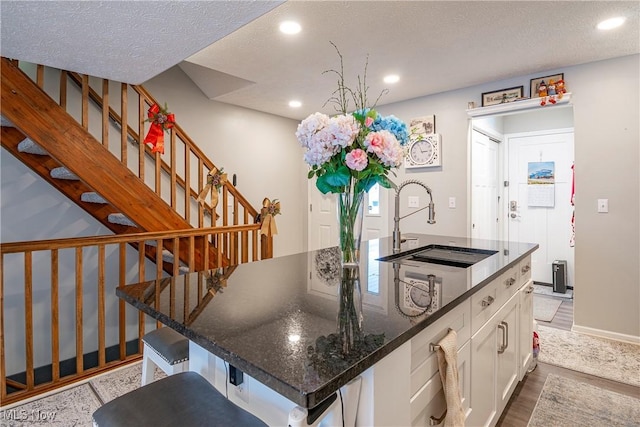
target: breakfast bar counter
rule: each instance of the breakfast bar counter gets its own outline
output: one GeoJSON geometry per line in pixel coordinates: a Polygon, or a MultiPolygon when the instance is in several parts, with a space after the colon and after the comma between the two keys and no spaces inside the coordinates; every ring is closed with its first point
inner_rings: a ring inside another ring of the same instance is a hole
{"type": "MultiPolygon", "coordinates": [[[[192,349],[201,349],[210,354],[213,360],[223,361],[223,374],[233,367],[294,404],[304,408],[312,408],[395,351],[461,304],[468,304],[472,296],[530,256],[538,244],[489,241],[455,237],[406,234],[401,250],[405,254],[432,245],[479,249],[493,254],[466,268],[435,262],[408,259],[381,261],[377,259],[393,253],[391,238],[385,238],[362,242],[360,272],[363,311],[362,330],[363,342],[348,356],[342,355],[336,337],[340,264],[336,247],[238,265],[128,285],[117,290],[118,296],[153,318],[181,333],[193,343],[192,349]]],[[[252,393],[250,389],[236,392],[246,404],[253,396],[241,393],[252,393]]],[[[192,355],[192,369],[199,365],[206,375],[208,369],[192,355]]],[[[229,388],[224,378],[213,381],[219,387],[229,388]]]]}

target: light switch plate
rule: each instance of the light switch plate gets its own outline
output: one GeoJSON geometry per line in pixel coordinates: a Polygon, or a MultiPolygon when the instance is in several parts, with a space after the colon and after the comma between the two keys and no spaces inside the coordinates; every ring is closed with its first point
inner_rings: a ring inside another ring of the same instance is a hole
{"type": "Polygon", "coordinates": [[[598,199],[598,205],[597,203],[599,213],[608,213],[608,199],[598,199]]]}
{"type": "Polygon", "coordinates": [[[408,207],[411,208],[419,208],[419,197],[417,196],[409,196],[408,199],[408,207]]]}
{"type": "Polygon", "coordinates": [[[454,197],[449,197],[449,205],[448,207],[452,209],[456,208],[456,198],[454,197]]]}

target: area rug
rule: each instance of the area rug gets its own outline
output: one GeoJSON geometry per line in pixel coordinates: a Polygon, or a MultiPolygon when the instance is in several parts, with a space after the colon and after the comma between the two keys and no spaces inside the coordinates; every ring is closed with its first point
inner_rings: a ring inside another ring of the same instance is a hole
{"type": "Polygon", "coordinates": [[[0,426],[18,426],[22,427],[31,426],[64,427],[73,426],[92,426],[92,413],[102,405],[88,384],[84,384],[61,392],[9,409],[3,409],[0,421],[0,426]]]}
{"type": "Polygon", "coordinates": [[[535,319],[548,322],[552,321],[557,311],[562,303],[562,300],[557,299],[538,295],[533,295],[533,315],[535,319]]]}
{"type": "Polygon", "coordinates": [[[637,426],[640,419],[640,399],[613,392],[581,382],[570,379],[553,374],[549,374],[546,380],[541,393],[528,424],[529,427],[574,426],[637,426]]]}
{"type": "Polygon", "coordinates": [[[620,342],[539,325],[538,330],[540,341],[540,349],[538,361],[566,368],[596,376],[640,387],[640,345],[620,342]]]}
{"type": "Polygon", "coordinates": [[[573,297],[573,289],[566,289],[566,293],[557,293],[553,291],[553,287],[551,286],[536,284],[534,284],[534,294],[544,295],[557,297],[561,298],[572,299],[573,297]]]}
{"type": "MultiPolygon", "coordinates": [[[[131,365],[111,372],[91,380],[90,384],[104,404],[120,396],[141,387],[141,371],[142,362],[137,362],[131,365]]],[[[157,368],[153,379],[156,380],[167,376],[157,368]]]]}

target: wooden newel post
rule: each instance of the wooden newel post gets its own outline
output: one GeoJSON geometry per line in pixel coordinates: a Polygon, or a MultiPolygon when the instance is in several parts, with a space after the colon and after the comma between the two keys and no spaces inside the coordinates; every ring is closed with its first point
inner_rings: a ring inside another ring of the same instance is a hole
{"type": "Polygon", "coordinates": [[[262,234],[261,237],[261,259],[264,259],[273,258],[273,237],[262,234]]]}

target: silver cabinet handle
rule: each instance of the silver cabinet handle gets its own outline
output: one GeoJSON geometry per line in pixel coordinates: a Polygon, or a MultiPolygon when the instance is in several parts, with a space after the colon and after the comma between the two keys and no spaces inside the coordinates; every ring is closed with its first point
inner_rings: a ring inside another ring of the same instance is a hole
{"type": "Polygon", "coordinates": [[[442,421],[445,419],[447,412],[446,408],[445,411],[442,415],[442,416],[438,418],[433,416],[430,416],[429,421],[429,425],[432,426],[438,425],[442,423],[442,421]]]}
{"type": "Polygon", "coordinates": [[[509,279],[505,281],[506,288],[507,287],[509,287],[513,285],[516,281],[516,279],[514,278],[509,278],[509,279]]]}
{"type": "Polygon", "coordinates": [[[529,272],[531,268],[530,265],[526,265],[522,267],[521,271],[523,274],[529,272]]]}
{"type": "Polygon", "coordinates": [[[498,324],[498,330],[499,328],[502,332],[502,340],[503,344],[501,345],[497,351],[499,355],[500,354],[504,353],[506,349],[508,346],[508,330],[507,332],[508,325],[504,322],[500,322],[502,323],[498,324]]]}
{"type": "Polygon", "coordinates": [[[485,307],[489,306],[490,305],[494,302],[495,299],[491,296],[487,296],[486,298],[482,300],[482,306],[485,307]]]}
{"type": "Polygon", "coordinates": [[[534,291],[534,287],[533,286],[529,286],[525,292],[526,294],[530,294],[534,291]]]}

